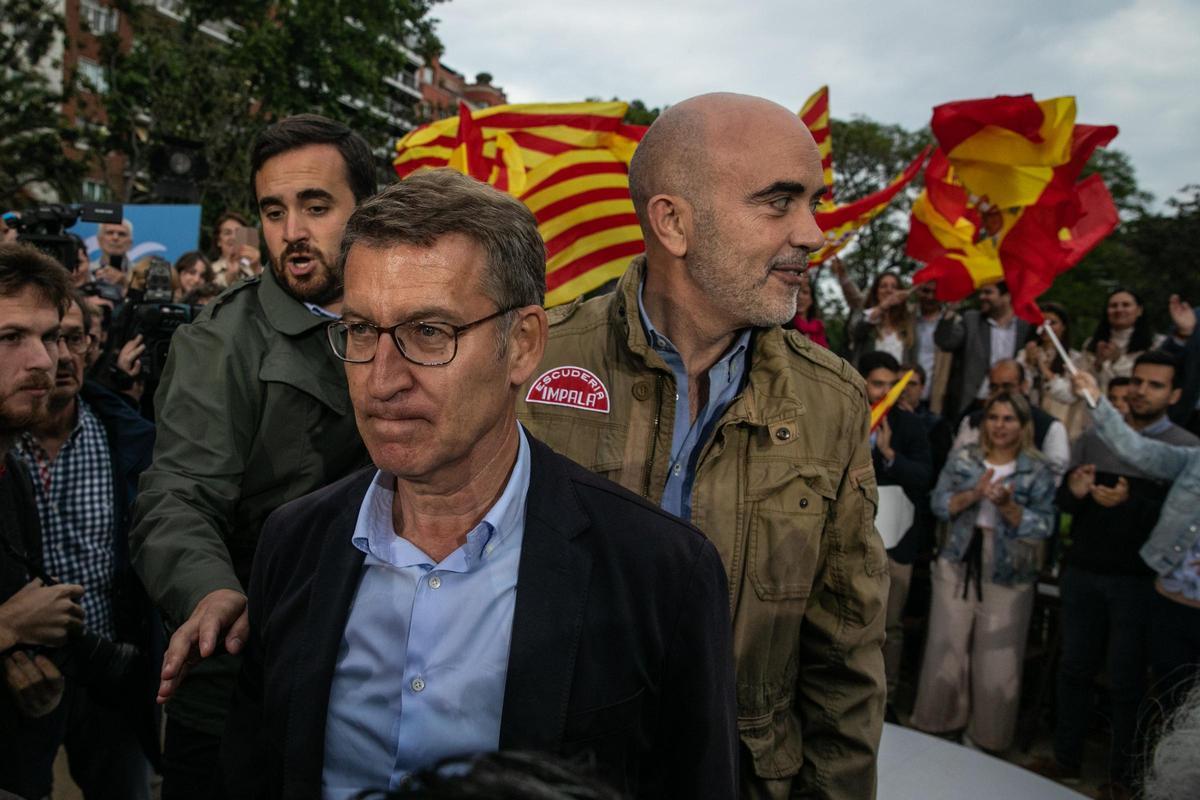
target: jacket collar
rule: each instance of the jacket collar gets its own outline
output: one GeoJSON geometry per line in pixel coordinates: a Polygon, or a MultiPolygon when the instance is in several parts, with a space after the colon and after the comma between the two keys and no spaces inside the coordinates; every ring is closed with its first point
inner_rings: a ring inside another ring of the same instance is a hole
{"type": "MultiPolygon", "coordinates": [[[[797,383],[795,372],[789,365],[787,334],[782,328],[760,328],[752,332],[746,384],[722,418],[728,422],[743,422],[762,427],[772,427],[792,420],[805,413],[805,405],[800,398],[805,394],[797,383]]],[[[609,307],[609,326],[633,355],[650,368],[672,376],[671,370],[650,344],[638,316],[638,293],[645,277],[646,259],[645,254],[635,257],[619,280],[609,307]]]]}
{"type": "Polygon", "coordinates": [[[268,266],[261,275],[258,296],[268,322],[274,329],[287,336],[298,336],[311,330],[328,324],[330,320],[315,315],[302,303],[288,294],[280,284],[274,274],[273,269],[268,266]]]}

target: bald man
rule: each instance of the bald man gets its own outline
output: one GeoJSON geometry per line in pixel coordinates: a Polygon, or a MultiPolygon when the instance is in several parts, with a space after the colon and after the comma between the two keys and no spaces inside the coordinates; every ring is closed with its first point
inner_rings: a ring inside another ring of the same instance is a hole
{"type": "Polygon", "coordinates": [[[647,497],[705,532],[720,551],[730,582],[742,757],[742,798],[869,798],[875,794],[875,758],[883,719],[884,668],[881,650],[888,579],[886,555],[872,524],[878,495],[867,438],[868,413],[862,379],[847,363],[780,325],[793,317],[807,258],[824,241],[812,212],[824,189],[819,154],[811,135],[793,112],[757,97],[713,93],[669,107],[648,131],[630,163],[630,189],[646,245],[609,296],[554,309],[545,359],[524,391],[518,414],[532,433],[571,458],[647,497]]]}

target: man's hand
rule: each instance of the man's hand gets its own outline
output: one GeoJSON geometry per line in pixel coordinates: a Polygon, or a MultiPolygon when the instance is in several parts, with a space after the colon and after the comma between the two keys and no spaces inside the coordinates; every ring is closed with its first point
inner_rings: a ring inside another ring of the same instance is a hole
{"type": "Polygon", "coordinates": [[[1106,487],[1099,485],[1093,485],[1090,490],[1092,496],[1096,503],[1106,508],[1111,508],[1126,502],[1129,497],[1129,489],[1128,482],[1124,477],[1120,477],[1114,487],[1106,487]]]}
{"type": "Polygon", "coordinates": [[[61,701],[64,690],[64,679],[57,667],[45,656],[39,654],[31,658],[23,652],[16,651],[5,659],[5,678],[16,705],[23,714],[31,718],[41,717],[53,711],[61,701]]]}
{"type": "Polygon", "coordinates": [[[1085,400],[1090,396],[1094,401],[1100,397],[1100,392],[1099,387],[1094,377],[1089,373],[1081,369],[1075,372],[1071,379],[1073,387],[1077,395],[1085,400]]]}
{"type": "Polygon", "coordinates": [[[879,307],[885,310],[902,304],[906,301],[909,295],[909,290],[898,290],[893,292],[888,296],[879,302],[879,307]]]}
{"type": "Polygon", "coordinates": [[[114,267],[105,265],[98,268],[95,273],[96,279],[123,288],[127,285],[128,277],[126,273],[121,270],[114,267]]]}
{"type": "Polygon", "coordinates": [[[142,334],[138,334],[123,345],[117,356],[116,364],[118,368],[132,378],[138,376],[141,371],[140,357],[145,352],[144,338],[142,334]]]}
{"type": "Polygon", "coordinates": [[[1067,478],[1069,491],[1078,499],[1082,499],[1089,494],[1094,484],[1096,470],[1093,464],[1084,464],[1071,471],[1067,478]]]}
{"type": "Polygon", "coordinates": [[[1169,299],[1169,311],[1174,327],[1175,333],[1178,337],[1186,339],[1194,332],[1196,325],[1196,315],[1191,305],[1176,294],[1172,294],[1169,299]]]}
{"type": "Polygon", "coordinates": [[[209,593],[197,605],[189,619],[175,631],[165,652],[157,699],[160,704],[166,702],[175,692],[192,665],[215,654],[220,643],[229,654],[240,653],[249,632],[246,595],[226,588],[209,593]]]}
{"type": "Polygon", "coordinates": [[[0,640],[11,639],[8,646],[18,643],[37,645],[58,646],[66,642],[69,636],[82,628],[84,617],[83,609],[77,601],[84,593],[83,587],[75,584],[58,584],[46,587],[39,579],[33,579],[0,606],[0,640]]]}
{"type": "Polygon", "coordinates": [[[892,433],[886,416],[884,416],[880,423],[876,437],[876,447],[884,460],[890,464],[895,458],[895,450],[891,447],[892,433]]]}

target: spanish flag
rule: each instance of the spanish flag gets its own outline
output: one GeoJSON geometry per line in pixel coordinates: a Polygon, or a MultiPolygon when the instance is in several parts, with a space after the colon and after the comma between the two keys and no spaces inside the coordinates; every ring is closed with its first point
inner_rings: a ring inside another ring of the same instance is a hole
{"type": "Polygon", "coordinates": [[[1075,265],[1119,223],[1111,196],[1098,175],[1080,182],[1079,176],[1096,148],[1107,144],[1118,132],[1115,126],[1076,125],[1074,97],[1035,102],[1029,95],[949,103],[934,110],[933,129],[941,147],[930,160],[923,193],[914,201],[906,253],[928,265],[913,276],[916,283],[936,279],[938,299],[950,301],[963,299],[984,284],[1006,280],[1016,314],[1035,324],[1043,320],[1035,301],[1061,273],[1075,265]]]}
{"type": "Polygon", "coordinates": [[[914,370],[909,370],[903,375],[884,397],[872,406],[870,412],[870,431],[875,431],[886,415],[896,403],[908,382],[914,374],[914,370]]]}

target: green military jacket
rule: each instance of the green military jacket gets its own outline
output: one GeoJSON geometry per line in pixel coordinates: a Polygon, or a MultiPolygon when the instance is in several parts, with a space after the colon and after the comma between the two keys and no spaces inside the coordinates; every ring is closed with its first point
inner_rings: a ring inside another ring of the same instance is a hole
{"type": "MultiPolygon", "coordinates": [[[[876,754],[882,725],[885,693],[882,647],[888,579],[885,549],[874,527],[877,490],[867,439],[869,420],[862,380],[846,362],[794,332],[763,328],[754,332],[746,385],[726,411],[699,458],[692,496],[692,523],[714,541],[728,573],[735,648],[740,738],[753,760],[742,780],[748,796],[858,799],[874,797],[876,754]]],[[[548,349],[517,410],[528,431],[566,456],[658,503],[666,482],[676,397],[673,373],[649,344],[638,316],[637,295],[645,269],[641,257],[626,271],[614,294],[551,310],[548,349]]]]}
{"type": "MultiPolygon", "coordinates": [[[[266,517],[277,507],[333,481],[367,462],[350,405],[343,366],[326,344],[325,320],[285,293],[269,270],[261,278],[240,282],[208,306],[193,323],[176,331],[155,401],[157,433],[152,466],[142,475],[130,539],[133,563],[149,594],[173,627],[186,620],[202,597],[217,589],[245,590],[260,529],[266,517]]],[[[238,663],[233,656],[208,659],[192,669],[167,710],[182,723],[217,735],[221,733],[238,663]]]]}

